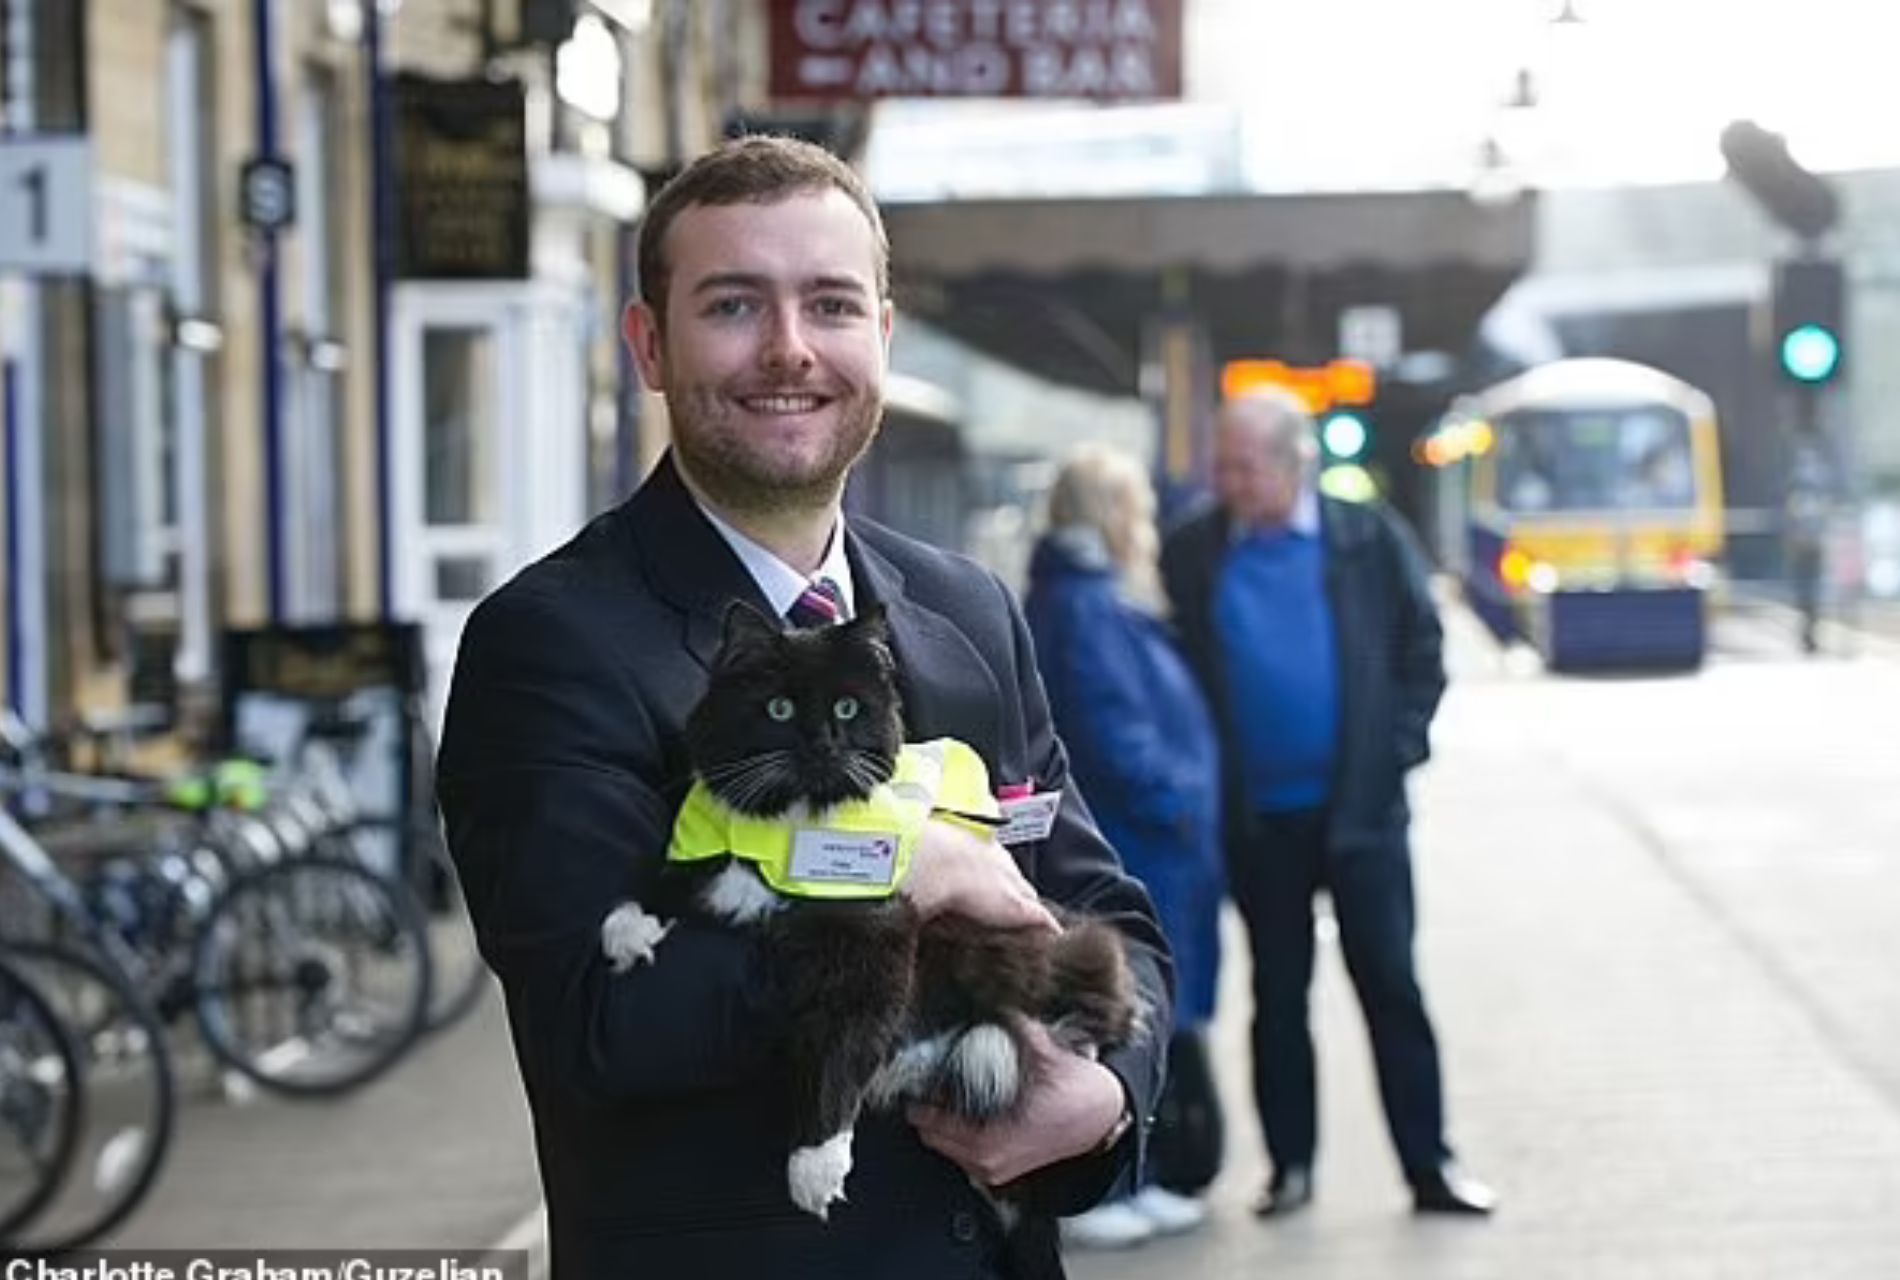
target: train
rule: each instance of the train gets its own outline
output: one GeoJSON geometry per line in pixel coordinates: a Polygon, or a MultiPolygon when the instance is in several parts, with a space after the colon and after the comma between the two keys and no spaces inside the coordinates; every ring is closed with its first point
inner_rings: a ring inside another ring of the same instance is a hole
{"type": "Polygon", "coordinates": [[[1441,557],[1457,573],[1472,611],[1500,638],[1527,640],[1551,670],[1694,669],[1706,658],[1711,600],[1720,592],[1725,536],[1720,429],[1710,396],[1662,370],[1624,360],[1581,358],[1546,362],[1458,401],[1415,446],[1415,458],[1433,471],[1434,527],[1441,557]]]}

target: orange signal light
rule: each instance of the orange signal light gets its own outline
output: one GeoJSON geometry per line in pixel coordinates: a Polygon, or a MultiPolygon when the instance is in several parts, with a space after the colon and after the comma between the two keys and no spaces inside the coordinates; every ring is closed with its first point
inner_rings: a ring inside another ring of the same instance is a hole
{"type": "Polygon", "coordinates": [[[1351,406],[1363,406],[1371,403],[1376,395],[1377,380],[1372,366],[1365,361],[1342,359],[1332,361],[1324,368],[1327,382],[1334,403],[1351,406]]]}
{"type": "Polygon", "coordinates": [[[1287,385],[1288,366],[1278,360],[1237,360],[1228,362],[1223,368],[1221,385],[1223,398],[1229,400],[1241,398],[1251,393],[1270,388],[1281,388],[1287,385]]]}
{"type": "Polygon", "coordinates": [[[1236,399],[1267,388],[1285,390],[1297,396],[1310,413],[1318,415],[1338,405],[1361,406],[1372,404],[1377,394],[1377,374],[1369,363],[1356,360],[1334,360],[1320,367],[1296,367],[1271,358],[1229,361],[1222,369],[1221,386],[1223,399],[1236,399]]]}

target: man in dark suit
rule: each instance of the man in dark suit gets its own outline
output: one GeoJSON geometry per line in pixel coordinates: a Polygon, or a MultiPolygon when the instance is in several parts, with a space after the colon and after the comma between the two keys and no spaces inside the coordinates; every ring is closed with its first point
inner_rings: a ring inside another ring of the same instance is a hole
{"type": "Polygon", "coordinates": [[[486,600],[470,620],[457,661],[438,773],[450,841],[486,958],[501,979],[536,1134],[556,1277],[770,1277],[1037,1278],[1061,1275],[1051,1217],[1092,1204],[1138,1161],[1158,1087],[1171,981],[1164,946],[1144,891],[1123,872],[1068,780],[1020,613],[1002,584],[972,563],[840,514],[843,480],[877,430],[891,319],[882,221],[856,175],[822,150],[779,138],[748,138],[691,165],[650,206],[640,240],[641,302],[627,311],[627,336],[644,379],[667,396],[674,447],[637,494],[486,600]],[[1104,916],[1124,932],[1154,1018],[1139,1043],[1095,1062],[1038,1037],[1030,1096],[1014,1119],[974,1128],[925,1111],[860,1119],[846,1198],[823,1223],[795,1208],[786,1193],[787,1115],[778,1056],[786,1019],[754,943],[732,929],[681,919],[649,964],[614,975],[600,953],[600,922],[616,903],[649,898],[689,776],[682,723],[704,689],[726,607],[740,598],[775,614],[850,614],[876,601],[887,609],[911,739],[953,736],[977,749],[996,783],[1062,794],[1048,835],[1007,849],[947,823],[931,823],[901,890],[923,916],[952,910],[1006,927],[1053,927],[1039,898],[1104,916]],[[1009,1187],[1026,1214],[1011,1231],[972,1184],[1009,1187]]]}
{"type": "Polygon", "coordinates": [[[1429,755],[1428,729],[1445,686],[1440,629],[1419,552],[1396,518],[1379,505],[1340,502],[1316,492],[1314,426],[1299,400],[1272,393],[1224,405],[1218,425],[1214,477],[1218,504],[1176,529],[1164,547],[1163,572],[1188,654],[1222,722],[1230,891],[1249,929],[1254,970],[1254,1088],[1274,1174],[1257,1212],[1273,1217],[1309,1203],[1317,1139],[1314,1054],[1308,1023],[1308,995],[1314,959],[1313,898],[1323,888],[1332,900],[1344,957],[1367,1020],[1388,1127],[1419,1211],[1483,1214],[1494,1205],[1490,1191],[1458,1171],[1445,1138],[1438,1050],[1413,966],[1414,905],[1404,776],[1429,755]]]}

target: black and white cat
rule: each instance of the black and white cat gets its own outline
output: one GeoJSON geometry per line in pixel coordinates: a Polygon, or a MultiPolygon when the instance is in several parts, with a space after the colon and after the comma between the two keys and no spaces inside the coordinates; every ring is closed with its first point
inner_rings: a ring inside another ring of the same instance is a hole
{"type": "MultiPolygon", "coordinates": [[[[1120,935],[1104,923],[1067,916],[1062,933],[997,930],[951,915],[923,921],[902,895],[851,902],[779,895],[747,862],[730,857],[715,863],[670,865],[663,885],[682,910],[700,910],[739,927],[760,930],[790,1015],[786,1056],[792,1143],[787,1172],[791,1200],[822,1220],[843,1194],[860,1109],[921,1101],[979,1122],[1007,1116],[1026,1094],[1032,1057],[1020,1039],[1020,1018],[1041,1021],[1066,1047],[1093,1053],[1121,1046],[1135,1033],[1141,1005],[1120,935]]],[[[789,633],[747,605],[732,607],[707,691],[686,724],[690,763],[717,801],[746,816],[822,825],[824,813],[842,802],[865,799],[892,776],[904,731],[884,615],[876,605],[843,625],[789,633]]],[[[672,925],[637,902],[617,906],[602,926],[603,947],[617,969],[656,960],[656,949],[672,925]]]]}

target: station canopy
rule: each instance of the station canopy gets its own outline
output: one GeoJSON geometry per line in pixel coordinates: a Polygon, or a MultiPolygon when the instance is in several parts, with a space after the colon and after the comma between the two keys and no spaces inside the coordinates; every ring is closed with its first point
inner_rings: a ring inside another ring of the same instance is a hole
{"type": "Polygon", "coordinates": [[[899,307],[987,353],[1052,381],[1106,394],[1138,395],[1144,323],[1173,309],[1188,310],[1206,327],[1215,362],[1264,356],[1314,364],[1337,354],[1339,315],[1346,307],[1381,305],[1398,309],[1405,350],[1462,354],[1471,346],[1481,317],[1529,263],[1533,240],[1533,198],[1488,205],[1449,190],[1319,195],[968,201],[885,205],[899,307]]]}

